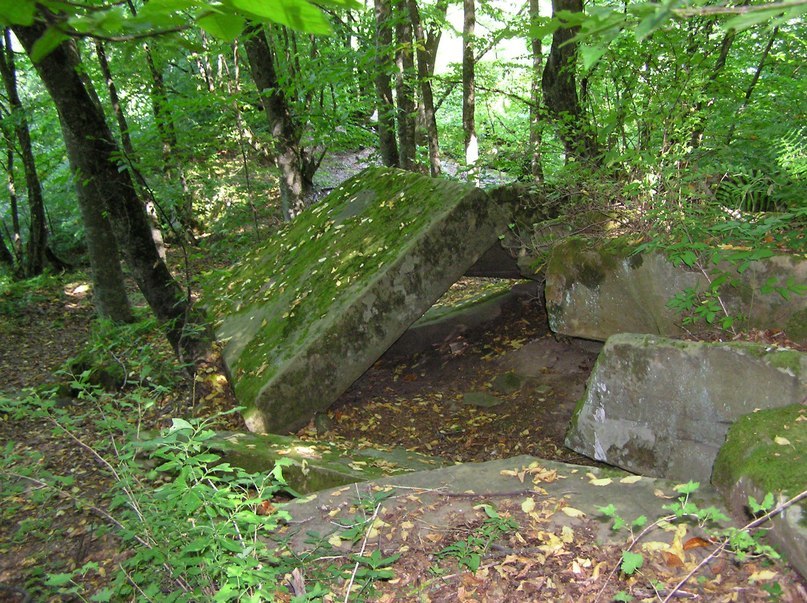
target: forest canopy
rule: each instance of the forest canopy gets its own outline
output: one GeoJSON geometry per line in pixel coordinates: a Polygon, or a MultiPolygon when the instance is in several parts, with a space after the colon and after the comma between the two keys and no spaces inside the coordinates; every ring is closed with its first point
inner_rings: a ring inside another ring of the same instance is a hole
{"type": "MultiPolygon", "coordinates": [[[[13,275],[32,276],[51,266],[90,261],[100,314],[123,320],[131,316],[117,257],[122,257],[156,315],[164,321],[189,322],[190,299],[163,262],[161,237],[195,243],[207,230],[243,214],[259,229],[268,215],[286,221],[312,201],[315,190],[333,185],[317,176],[322,159],[335,153],[371,149],[375,162],[460,179],[534,182],[546,186],[548,195],[580,209],[590,203],[627,210],[639,231],[660,223],[666,226],[650,243],[683,237],[669,205],[685,200],[694,218],[687,227],[724,223],[725,214],[703,202],[752,214],[775,211],[780,225],[804,219],[804,83],[803,0],[750,4],[624,3],[557,0],[553,2],[376,0],[372,6],[353,1],[169,0],[82,3],[24,0],[0,5],[0,21],[6,26],[2,65],[5,92],[0,107],[6,151],[4,165],[8,193],[0,202],[0,256],[13,275]]],[[[177,350],[187,341],[178,325],[168,335],[177,350]]],[[[744,228],[744,245],[764,243],[744,228]]],[[[793,250],[793,240],[784,241],[772,235],[780,249],[793,250]]]]}

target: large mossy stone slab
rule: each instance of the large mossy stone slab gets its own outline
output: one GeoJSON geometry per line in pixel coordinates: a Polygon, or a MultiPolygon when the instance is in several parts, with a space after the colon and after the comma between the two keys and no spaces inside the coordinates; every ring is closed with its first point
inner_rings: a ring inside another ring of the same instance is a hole
{"type": "Polygon", "coordinates": [[[608,339],[601,352],[588,383],[586,396],[578,403],[565,444],[579,453],[639,474],[678,480],[709,481],[713,464],[730,425],[740,417],[757,409],[776,408],[799,403],[807,397],[807,354],[754,344],[687,342],[646,335],[620,334],[608,339]]]}
{"type": "Polygon", "coordinates": [[[250,472],[267,472],[273,469],[277,461],[283,459],[288,463],[282,470],[283,476],[290,488],[304,494],[348,484],[416,471],[430,470],[450,464],[442,460],[401,449],[361,448],[345,443],[321,441],[308,441],[297,438],[275,434],[221,433],[205,442],[208,447],[220,453],[226,462],[250,472]]]}
{"type": "Polygon", "coordinates": [[[507,227],[510,210],[476,187],[387,168],[370,168],[342,184],[320,203],[310,208],[231,269],[208,280],[208,304],[218,318],[217,335],[224,343],[223,354],[238,400],[247,407],[244,417],[251,431],[284,433],[300,428],[317,412],[324,410],[463,274],[507,227]]]}
{"type": "MultiPolygon", "coordinates": [[[[773,493],[775,503],[781,503],[807,490],[807,406],[803,403],[782,408],[763,410],[745,415],[732,425],[715,462],[712,481],[727,500],[732,511],[741,516],[746,516],[749,495],[761,503],[767,493],[773,493]]],[[[803,502],[790,506],[773,518],[769,525],[768,538],[787,559],[803,576],[807,576],[807,505],[803,502]]]]}
{"type": "MultiPolygon", "coordinates": [[[[681,326],[683,315],[669,307],[668,302],[675,296],[688,290],[707,291],[710,285],[705,275],[684,266],[675,266],[659,253],[634,254],[632,247],[610,243],[603,246],[594,246],[579,238],[570,238],[553,248],[546,270],[546,300],[550,326],[555,333],[603,341],[613,334],[626,332],[678,337],[687,334],[681,326]]],[[[807,284],[807,260],[796,255],[771,257],[763,261],[750,262],[741,272],[726,264],[709,267],[708,272],[713,280],[725,271],[731,280],[720,289],[721,300],[732,317],[745,317],[736,325],[742,328],[783,329],[793,341],[807,343],[807,295],[798,295],[781,289],[807,284]]],[[[704,323],[688,326],[690,332],[696,329],[704,333],[717,330],[704,323]]]]}

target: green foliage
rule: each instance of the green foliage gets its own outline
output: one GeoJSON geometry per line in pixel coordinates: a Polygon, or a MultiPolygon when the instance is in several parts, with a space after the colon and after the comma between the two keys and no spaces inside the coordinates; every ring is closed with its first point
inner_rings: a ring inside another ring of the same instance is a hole
{"type": "Polygon", "coordinates": [[[51,26],[34,46],[32,57],[35,62],[51,52],[61,43],[73,36],[88,34],[104,37],[127,38],[133,39],[164,34],[187,28],[189,23],[197,25],[219,40],[232,41],[242,32],[247,22],[275,23],[311,34],[328,34],[333,30],[321,7],[332,9],[348,9],[360,7],[356,0],[330,0],[317,4],[302,0],[277,0],[270,5],[260,0],[232,0],[224,3],[207,0],[151,0],[135,15],[131,15],[122,5],[115,3],[87,6],[65,3],[60,0],[19,0],[14,3],[4,3],[0,9],[0,25],[32,25],[37,10],[48,10],[51,22],[58,21],[58,27],[51,26]]]}
{"type": "Polygon", "coordinates": [[[24,312],[31,306],[39,302],[45,301],[59,295],[62,287],[62,277],[47,273],[21,281],[16,280],[10,275],[0,273],[0,315],[15,316],[24,312]]]}
{"type": "Polygon", "coordinates": [[[155,597],[168,596],[170,600],[187,601],[209,598],[216,601],[268,600],[280,585],[279,575],[284,571],[266,540],[286,515],[282,512],[261,517],[256,512],[256,507],[285,487],[278,465],[271,474],[250,474],[220,461],[218,455],[209,453],[204,443],[215,434],[203,422],[174,419],[172,427],[153,439],[134,443],[123,449],[117,473],[119,490],[112,499],[109,510],[121,513],[122,535],[133,554],[123,563],[123,569],[112,588],[115,596],[155,597]],[[157,464],[153,469],[160,484],[153,488],[138,487],[142,464],[136,459],[143,451],[157,464]]]}
{"type": "MultiPolygon", "coordinates": [[[[738,561],[744,561],[750,556],[759,556],[771,559],[779,559],[779,554],[769,546],[759,542],[762,532],[754,531],[756,524],[749,524],[741,528],[722,526],[731,520],[715,506],[701,507],[691,498],[700,487],[700,483],[691,481],[674,487],[679,495],[676,502],[664,505],[662,508],[670,513],[648,524],[646,516],[641,516],[629,523],[618,515],[616,507],[612,504],[598,508],[597,511],[612,521],[612,529],[617,530],[627,529],[630,535],[629,545],[622,553],[619,569],[626,575],[630,576],[639,573],[644,563],[644,555],[633,550],[645,536],[672,523],[693,522],[707,532],[711,541],[715,542],[716,553],[726,548],[733,552],[738,561]]],[[[771,513],[775,510],[774,497],[769,493],[761,504],[749,497],[749,507],[759,514],[771,513]]],[[[623,591],[614,596],[616,601],[629,601],[633,598],[623,591]]],[[[659,585],[653,585],[657,592],[659,585]]]]}
{"type": "Polygon", "coordinates": [[[80,391],[87,384],[112,391],[117,389],[146,388],[158,394],[166,392],[168,387],[178,384],[184,376],[181,367],[173,361],[173,352],[163,340],[162,329],[156,318],[140,309],[136,311],[139,319],[130,324],[119,324],[102,318],[96,319],[91,329],[89,342],[81,353],[67,361],[60,372],[71,378],[71,387],[80,391]]]}
{"type": "Polygon", "coordinates": [[[460,540],[446,547],[436,554],[437,559],[455,558],[460,566],[474,572],[480,567],[482,559],[491,544],[496,540],[506,534],[518,529],[517,523],[511,518],[501,516],[494,507],[488,504],[484,504],[480,507],[486,512],[487,517],[480,526],[475,529],[465,540],[460,540]]]}

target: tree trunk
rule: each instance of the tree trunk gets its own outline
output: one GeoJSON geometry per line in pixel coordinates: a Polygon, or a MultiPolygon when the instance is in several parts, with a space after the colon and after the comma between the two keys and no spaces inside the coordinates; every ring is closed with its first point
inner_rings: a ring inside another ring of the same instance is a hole
{"type": "Polygon", "coordinates": [[[708,80],[703,89],[701,99],[699,99],[693,110],[695,120],[695,124],[690,136],[690,144],[691,150],[697,149],[703,141],[703,136],[706,125],[706,120],[702,113],[705,107],[711,105],[713,100],[704,101],[704,98],[709,98],[711,90],[724,67],[730,50],[736,36],[736,31],[733,29],[729,29],[722,39],[720,52],[708,80]]]}
{"type": "Polygon", "coordinates": [[[399,167],[400,161],[395,133],[395,110],[390,77],[392,38],[390,0],[375,0],[375,84],[377,96],[378,129],[379,133],[379,147],[383,164],[390,167],[399,167]]]}
{"type": "MultiPolygon", "coordinates": [[[[106,83],[113,112],[117,122],[122,144],[127,160],[127,164],[135,180],[143,184],[145,180],[136,168],[136,156],[129,132],[128,124],[123,109],[121,105],[103,44],[100,40],[95,40],[96,53],[102,74],[106,83]]],[[[160,228],[156,210],[153,203],[147,203],[147,211],[151,224],[152,235],[161,258],[165,261],[166,255],[164,241],[160,228]]]]}
{"type": "Polygon", "coordinates": [[[441,38],[448,6],[448,0],[438,0],[435,4],[434,9],[438,16],[438,23],[431,25],[426,33],[426,39],[424,44],[424,48],[427,59],[426,60],[428,76],[433,77],[434,73],[437,53],[441,38]]]}
{"type": "MultiPolygon", "coordinates": [[[[543,60],[541,38],[532,37],[531,42],[532,66],[531,87],[530,91],[529,124],[530,175],[537,182],[542,182],[544,178],[541,151],[541,143],[543,128],[541,117],[541,100],[540,96],[541,90],[541,79],[539,75],[543,69],[543,60]]],[[[530,23],[537,25],[540,14],[540,0],[529,0],[529,7],[530,23]]]]}
{"type": "MultiPolygon", "coordinates": [[[[114,256],[114,264],[119,267],[115,242],[119,244],[139,288],[157,317],[167,325],[168,338],[181,360],[189,362],[196,360],[209,344],[208,332],[185,328],[191,313],[190,303],[160,257],[153,239],[146,210],[137,195],[128,171],[120,169],[116,159],[120,154],[102,112],[96,107],[78,74],[75,46],[65,41],[37,64],[36,68],[58,111],[84,219],[88,221],[87,243],[102,247],[102,255],[114,256]],[[114,231],[114,239],[101,241],[92,241],[98,233],[92,227],[104,221],[107,212],[114,231]]],[[[29,55],[35,42],[46,29],[41,23],[30,26],[15,26],[14,31],[29,55]]]]}
{"type": "Polygon", "coordinates": [[[440,176],[441,172],[438,131],[435,114],[434,101],[431,83],[431,69],[433,69],[433,57],[429,56],[426,40],[417,5],[415,0],[408,0],[407,4],[410,18],[413,28],[417,51],[417,70],[421,94],[421,102],[428,139],[430,173],[432,177],[440,176]]]}
{"type": "Polygon", "coordinates": [[[10,251],[1,232],[0,233],[0,264],[6,265],[13,271],[15,268],[15,264],[14,257],[10,251]]]}
{"type": "MultiPolygon", "coordinates": [[[[567,157],[591,161],[596,159],[598,152],[595,138],[580,108],[576,86],[576,69],[577,45],[572,40],[578,31],[578,27],[558,29],[554,32],[550,51],[542,76],[542,87],[545,105],[557,124],[559,136],[564,144],[567,157]]],[[[582,12],[583,8],[582,0],[552,0],[553,16],[561,11],[582,12]]]]}
{"type": "Polygon", "coordinates": [[[475,128],[475,65],[474,46],[475,24],[475,0],[463,0],[464,17],[463,32],[462,86],[463,90],[462,120],[464,136],[465,162],[467,166],[472,167],[476,165],[479,153],[478,144],[475,128]]]}
{"type": "Polygon", "coordinates": [[[402,169],[414,170],[416,154],[415,125],[415,118],[416,110],[412,80],[414,69],[414,64],[411,23],[407,17],[407,0],[396,0],[395,8],[396,38],[396,85],[398,138],[400,146],[400,160],[402,169]]]}
{"type": "Polygon", "coordinates": [[[264,109],[267,115],[274,146],[273,158],[280,171],[280,183],[281,201],[285,219],[290,219],[304,208],[304,194],[311,185],[304,180],[303,169],[304,159],[300,144],[300,128],[292,114],[291,108],[277,75],[274,54],[269,46],[262,28],[252,25],[247,28],[244,43],[254,82],[259,92],[264,109]]]}
{"type": "Polygon", "coordinates": [[[736,118],[732,122],[729,128],[725,141],[725,145],[729,146],[733,139],[734,134],[739,117],[745,112],[757,83],[761,75],[765,63],[779,31],[779,26],[776,26],[772,31],[768,42],[761,56],[753,77],[747,89],[742,103],[736,114],[736,118]]]}
{"type": "Polygon", "coordinates": [[[6,143],[6,162],[5,166],[6,178],[6,187],[10,205],[10,210],[12,222],[12,228],[11,232],[7,234],[11,242],[11,247],[16,264],[16,271],[19,277],[25,273],[23,269],[24,257],[22,243],[18,201],[16,182],[14,171],[15,148],[11,134],[4,125],[2,126],[3,136],[6,143]]]}
{"type": "Polygon", "coordinates": [[[0,70],[6,91],[11,111],[14,116],[15,133],[20,149],[26,181],[26,186],[30,216],[29,236],[27,246],[27,255],[24,266],[24,272],[26,276],[38,275],[43,271],[45,263],[45,251],[47,247],[47,231],[43,195],[34,157],[28,124],[24,108],[18,94],[15,65],[11,43],[10,31],[7,27],[4,31],[4,43],[0,43],[0,70]]]}

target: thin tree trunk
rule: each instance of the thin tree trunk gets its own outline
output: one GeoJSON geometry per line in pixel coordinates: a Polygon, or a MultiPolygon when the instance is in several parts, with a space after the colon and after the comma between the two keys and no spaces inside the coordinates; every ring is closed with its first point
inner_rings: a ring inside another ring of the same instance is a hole
{"type": "MultiPolygon", "coordinates": [[[[73,43],[63,42],[35,66],[58,110],[84,218],[93,226],[108,215],[114,231],[114,237],[108,241],[92,243],[104,247],[103,253],[114,258],[113,264],[119,266],[115,240],[119,244],[139,288],[157,317],[166,324],[168,338],[182,361],[194,362],[209,344],[209,334],[203,330],[185,328],[191,318],[190,303],[160,257],[152,236],[149,222],[144,205],[138,197],[128,171],[120,169],[116,159],[120,153],[102,112],[94,105],[84,84],[78,76],[75,49],[73,43]]],[[[44,25],[36,23],[31,26],[14,26],[15,33],[29,55],[35,42],[45,31],[44,25]]],[[[90,228],[87,233],[88,246],[96,233],[90,228]]]]}
{"type": "Polygon", "coordinates": [[[29,236],[27,244],[27,254],[23,272],[28,276],[38,275],[43,271],[46,259],[47,231],[42,187],[38,175],[25,111],[18,94],[16,74],[10,31],[7,27],[4,31],[4,43],[0,44],[0,70],[11,110],[14,115],[15,133],[19,146],[23,163],[30,216],[29,236]]]}
{"type": "Polygon", "coordinates": [[[14,257],[11,253],[9,249],[1,232],[0,233],[0,263],[7,265],[12,271],[15,269],[15,264],[14,257]]]}
{"type": "Polygon", "coordinates": [[[441,174],[438,131],[435,113],[430,70],[433,66],[433,58],[428,54],[425,36],[417,5],[415,0],[408,0],[407,4],[416,42],[417,56],[417,70],[421,94],[421,103],[427,134],[429,153],[430,176],[435,177],[441,174]]]}
{"type": "Polygon", "coordinates": [[[747,89],[742,103],[736,114],[735,118],[731,123],[726,137],[725,144],[727,146],[732,142],[739,118],[745,111],[749,103],[754,90],[759,79],[768,56],[780,29],[777,25],[773,30],[759,61],[753,77],[747,89]]]}
{"type": "MultiPolygon", "coordinates": [[[[531,87],[530,91],[529,124],[530,175],[537,182],[542,182],[544,179],[541,150],[541,143],[543,128],[541,117],[541,78],[539,74],[543,71],[543,60],[541,39],[534,36],[531,40],[532,66],[531,87]]],[[[537,25],[540,15],[540,0],[529,0],[529,7],[530,22],[537,25]]]]}
{"type": "MultiPolygon", "coordinates": [[[[437,53],[442,34],[443,28],[446,24],[438,22],[437,24],[429,28],[426,34],[426,39],[424,45],[424,49],[427,59],[426,63],[428,75],[433,78],[434,73],[437,53]]],[[[445,21],[448,5],[448,0],[438,0],[435,4],[434,9],[439,17],[438,21],[445,21]]]]}
{"type": "Polygon", "coordinates": [[[377,96],[378,127],[379,135],[379,147],[383,164],[392,167],[400,167],[400,158],[395,133],[395,110],[390,79],[392,39],[390,0],[375,0],[375,61],[376,65],[375,84],[377,96]]]}
{"type": "Polygon", "coordinates": [[[300,145],[300,128],[292,114],[291,108],[277,75],[274,54],[269,46],[262,28],[252,25],[247,27],[244,44],[251,70],[253,79],[260,94],[261,100],[268,119],[274,146],[273,158],[280,171],[280,189],[284,219],[290,219],[304,207],[304,196],[307,187],[303,177],[303,160],[300,145]]]}
{"type": "Polygon", "coordinates": [[[462,111],[462,120],[464,136],[465,162],[468,167],[475,166],[478,160],[478,142],[475,129],[475,58],[474,54],[475,18],[475,0],[463,0],[464,19],[463,26],[463,50],[462,73],[463,100],[462,111]]]}
{"type": "Polygon", "coordinates": [[[396,87],[398,138],[400,146],[400,159],[402,168],[408,170],[414,170],[416,153],[415,126],[415,118],[416,110],[412,80],[414,69],[414,63],[411,24],[407,17],[406,0],[396,0],[395,4],[396,42],[396,87]]]}
{"type": "MultiPolygon", "coordinates": [[[[598,153],[596,141],[580,107],[576,84],[576,70],[577,44],[572,40],[580,27],[558,28],[554,33],[550,50],[542,76],[542,88],[546,107],[557,124],[559,136],[563,142],[567,157],[591,161],[595,160],[598,153]]],[[[553,16],[561,11],[582,12],[583,8],[582,0],[552,0],[553,16]]]]}
{"type": "MultiPolygon", "coordinates": [[[[127,160],[127,164],[133,175],[135,182],[139,181],[144,184],[144,179],[137,169],[136,164],[137,159],[131,139],[125,114],[121,105],[103,44],[100,40],[95,40],[96,53],[101,71],[107,86],[110,102],[117,122],[122,144],[127,160]]],[[[152,235],[161,258],[166,260],[166,254],[164,240],[159,225],[156,209],[153,202],[146,202],[146,208],[151,224],[152,235]]],[[[146,188],[145,184],[141,189],[146,188]]]]}
{"type": "Polygon", "coordinates": [[[708,80],[703,89],[702,97],[697,103],[693,111],[694,115],[696,121],[690,136],[690,146],[693,151],[701,145],[706,124],[706,120],[703,114],[704,108],[712,104],[714,99],[704,100],[704,98],[708,96],[719,75],[725,66],[729,52],[736,37],[736,31],[733,29],[729,29],[722,39],[720,52],[708,80]]]}
{"type": "MultiPolygon", "coordinates": [[[[6,143],[6,160],[4,168],[6,173],[6,188],[9,200],[12,225],[11,233],[7,231],[7,235],[10,241],[12,251],[15,264],[15,271],[18,276],[22,276],[24,272],[23,268],[24,256],[22,245],[18,200],[16,189],[16,181],[14,171],[14,161],[15,155],[14,150],[13,137],[6,127],[2,126],[3,137],[6,143]]],[[[3,227],[7,230],[5,223],[3,223],[3,227]]]]}

